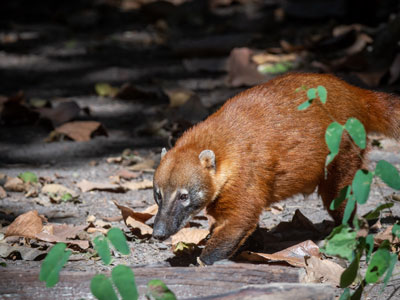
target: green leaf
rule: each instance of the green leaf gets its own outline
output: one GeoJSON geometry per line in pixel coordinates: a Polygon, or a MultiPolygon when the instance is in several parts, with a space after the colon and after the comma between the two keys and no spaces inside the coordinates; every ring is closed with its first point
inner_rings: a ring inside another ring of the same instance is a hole
{"type": "Polygon", "coordinates": [[[341,139],[343,131],[343,126],[336,122],[334,122],[329,125],[327,129],[326,128],[325,137],[326,143],[330,151],[330,153],[327,158],[325,166],[326,165],[327,165],[332,161],[333,161],[334,157],[338,154],[341,141],[341,139]]]}
{"type": "Polygon", "coordinates": [[[340,300],[349,300],[350,298],[350,292],[349,288],[345,288],[342,294],[339,299],[340,300]]]}
{"type": "Polygon", "coordinates": [[[366,145],[366,133],[365,129],[363,125],[358,119],[354,118],[349,118],[344,126],[344,127],[348,132],[352,138],[355,143],[362,149],[365,149],[366,145]]]}
{"type": "Polygon", "coordinates": [[[384,160],[380,160],[377,164],[375,171],[375,174],[381,178],[388,186],[394,189],[400,190],[400,177],[397,169],[393,165],[388,162],[384,160]]]}
{"type": "Polygon", "coordinates": [[[374,236],[371,234],[369,234],[366,238],[365,240],[366,244],[366,263],[368,263],[374,248],[374,236]]]}
{"type": "Polygon", "coordinates": [[[387,272],[383,281],[384,283],[381,289],[381,293],[387,285],[387,284],[389,280],[392,275],[394,269],[398,259],[398,257],[396,253],[390,253],[390,257],[389,266],[387,272]]]}
{"type": "Polygon", "coordinates": [[[361,298],[364,286],[362,282],[358,287],[356,291],[354,292],[350,298],[350,300],[360,300],[361,298]]]}
{"type": "Polygon", "coordinates": [[[369,212],[363,216],[366,220],[370,220],[377,219],[380,215],[380,213],[383,209],[390,208],[395,204],[391,203],[386,203],[379,206],[372,211],[369,212]]]}
{"type": "Polygon", "coordinates": [[[35,174],[31,172],[27,171],[27,172],[22,173],[17,176],[22,180],[27,183],[36,183],[38,182],[38,178],[37,178],[36,174],[35,174]]]}
{"type": "Polygon", "coordinates": [[[123,300],[138,300],[138,293],[135,281],[134,272],[128,267],[123,265],[119,265],[114,267],[111,273],[112,279],[120,294],[123,300]]]}
{"type": "Polygon", "coordinates": [[[329,208],[330,210],[334,210],[338,208],[344,200],[348,198],[350,194],[351,190],[350,186],[345,186],[340,192],[339,196],[332,201],[329,208]]]}
{"type": "Polygon", "coordinates": [[[357,245],[356,232],[352,231],[348,225],[340,225],[333,230],[326,240],[325,245],[321,249],[322,252],[329,255],[338,256],[346,259],[350,261],[353,256],[353,252],[357,245]]]}
{"type": "Polygon", "coordinates": [[[176,300],[176,298],[173,292],[160,280],[152,280],[148,282],[146,297],[148,297],[148,299],[161,300],[176,300]]]}
{"type": "Polygon", "coordinates": [[[61,201],[66,202],[70,201],[74,198],[73,197],[70,193],[66,193],[62,195],[61,200],[61,201]]]}
{"type": "Polygon", "coordinates": [[[342,224],[345,225],[347,224],[354,210],[356,201],[354,195],[350,195],[347,201],[344,213],[343,215],[342,224]]]}
{"type": "Polygon", "coordinates": [[[95,90],[98,95],[102,97],[113,97],[118,93],[119,89],[110,85],[111,84],[105,83],[97,83],[95,86],[95,90]]]}
{"type": "Polygon", "coordinates": [[[112,228],[108,231],[107,236],[108,238],[117,251],[119,251],[121,254],[128,255],[130,254],[130,249],[127,243],[126,238],[123,232],[118,228],[112,228]]]}
{"type": "Polygon", "coordinates": [[[352,185],[352,190],[356,200],[359,204],[365,204],[368,199],[371,185],[373,177],[373,173],[366,170],[363,170],[359,169],[356,173],[353,180],[352,185]]]}
{"type": "Polygon", "coordinates": [[[367,283],[373,283],[377,282],[380,278],[386,271],[388,268],[390,264],[390,258],[391,260],[390,252],[388,249],[384,248],[381,246],[374,254],[368,266],[367,271],[365,275],[365,279],[367,283]]]}
{"type": "Polygon", "coordinates": [[[94,247],[95,249],[98,253],[105,265],[107,265],[111,263],[112,259],[108,243],[108,240],[102,236],[99,236],[94,239],[94,247]]]}
{"type": "Polygon", "coordinates": [[[311,100],[315,99],[317,96],[316,97],[317,90],[314,88],[310,88],[309,90],[308,88],[307,95],[308,99],[311,100]]]}
{"type": "Polygon", "coordinates": [[[318,86],[317,89],[318,94],[321,102],[324,104],[326,103],[327,97],[327,91],[324,86],[318,86]]]}
{"type": "Polygon", "coordinates": [[[397,237],[400,238],[400,224],[396,223],[395,225],[394,223],[392,230],[392,234],[397,237]]]}
{"type": "Polygon", "coordinates": [[[301,111],[302,110],[304,110],[310,106],[313,100],[308,100],[299,105],[297,109],[301,111]]]}
{"type": "Polygon", "coordinates": [[[356,278],[358,271],[359,266],[360,256],[361,255],[357,254],[354,259],[345,271],[341,274],[340,283],[340,287],[343,288],[347,287],[353,283],[356,278]]]}
{"type": "Polygon", "coordinates": [[[59,273],[62,268],[68,260],[72,252],[69,250],[65,251],[66,247],[67,247],[65,243],[58,243],[52,247],[48,254],[46,256],[41,266],[39,278],[40,281],[45,281],[47,287],[51,287],[57,284],[59,280],[59,273]]]}
{"type": "Polygon", "coordinates": [[[104,275],[102,274],[98,274],[93,277],[91,281],[90,288],[92,293],[97,299],[102,300],[118,300],[118,298],[114,290],[110,279],[104,275]]]}

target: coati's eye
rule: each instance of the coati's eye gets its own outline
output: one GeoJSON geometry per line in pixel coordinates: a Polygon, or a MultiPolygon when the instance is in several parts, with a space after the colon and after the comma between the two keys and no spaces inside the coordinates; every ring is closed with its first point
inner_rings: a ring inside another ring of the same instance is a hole
{"type": "Polygon", "coordinates": [[[179,200],[182,201],[184,201],[188,200],[189,195],[186,193],[181,193],[179,196],[179,200]]]}
{"type": "Polygon", "coordinates": [[[159,204],[161,202],[162,198],[162,196],[159,190],[154,190],[154,198],[157,204],[159,204]]]}

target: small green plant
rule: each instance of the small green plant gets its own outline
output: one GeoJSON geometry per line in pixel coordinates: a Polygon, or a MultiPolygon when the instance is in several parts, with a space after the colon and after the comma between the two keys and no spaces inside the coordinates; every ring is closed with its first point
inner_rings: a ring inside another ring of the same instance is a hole
{"type": "MultiPolygon", "coordinates": [[[[90,288],[93,295],[100,300],[137,300],[139,296],[136,285],[133,271],[128,267],[124,265],[117,265],[112,269],[110,278],[103,274],[99,274],[94,276],[91,281],[90,288]]],[[[59,280],[59,273],[71,254],[71,250],[66,250],[66,244],[62,243],[57,243],[49,252],[43,262],[41,268],[39,279],[46,282],[46,287],[51,287],[57,284],[59,280]]],[[[112,261],[110,245],[114,247],[116,251],[124,255],[130,255],[130,249],[126,241],[124,233],[118,228],[112,228],[108,231],[107,236],[99,236],[94,239],[94,247],[104,264],[109,265],[112,261]]],[[[172,300],[176,299],[175,295],[166,286],[161,280],[151,280],[148,285],[148,291],[146,295],[147,299],[164,300],[172,300]]]]}
{"type": "MultiPolygon", "coordinates": [[[[354,300],[360,299],[365,287],[369,284],[383,282],[383,291],[391,276],[399,253],[392,253],[390,240],[384,240],[374,252],[374,237],[371,233],[365,236],[356,234],[360,228],[366,226],[367,221],[379,218],[380,212],[384,209],[392,207],[394,203],[384,203],[360,218],[356,214],[350,225],[349,223],[357,202],[361,205],[367,203],[373,178],[377,176],[391,188],[400,190],[400,176],[396,168],[386,161],[382,160],[377,163],[374,171],[359,169],[356,173],[351,184],[342,189],[338,197],[331,202],[330,210],[337,209],[343,202],[347,201],[341,226],[335,227],[327,238],[324,247],[320,250],[328,255],[338,256],[349,261],[347,269],[341,274],[340,287],[345,288],[339,300],[349,299],[354,300]],[[364,254],[368,268],[363,278],[359,273],[360,260],[364,254]],[[352,293],[348,287],[355,284],[357,289],[352,293]]],[[[364,150],[366,146],[366,134],[363,124],[355,118],[349,118],[343,126],[334,120],[326,129],[325,137],[326,143],[330,152],[326,159],[325,168],[331,163],[339,151],[343,132],[347,131],[355,145],[364,150]]],[[[318,97],[322,105],[326,103],[328,92],[322,85],[317,87],[308,89],[303,86],[296,91],[307,90],[307,100],[298,106],[298,110],[303,110],[309,107],[318,97]]],[[[400,237],[400,224],[394,224],[392,232],[393,237],[400,237]]]]}
{"type": "Polygon", "coordinates": [[[36,183],[38,182],[38,178],[37,175],[32,172],[27,171],[27,172],[22,173],[17,176],[26,183],[36,183]]]}

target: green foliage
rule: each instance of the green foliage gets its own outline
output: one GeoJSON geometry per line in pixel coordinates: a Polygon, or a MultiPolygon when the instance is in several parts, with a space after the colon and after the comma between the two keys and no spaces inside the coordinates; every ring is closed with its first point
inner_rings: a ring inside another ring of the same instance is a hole
{"type": "Polygon", "coordinates": [[[147,299],[162,300],[176,300],[176,298],[173,292],[160,280],[151,280],[148,284],[147,288],[147,292],[146,295],[147,299]]]}
{"type": "Polygon", "coordinates": [[[39,281],[45,281],[47,287],[51,287],[57,284],[59,280],[59,273],[62,268],[68,260],[72,252],[69,250],[66,251],[66,244],[62,243],[57,243],[49,252],[43,262],[41,268],[39,276],[39,281]]]}
{"type": "Polygon", "coordinates": [[[391,164],[386,161],[382,160],[378,162],[375,170],[375,174],[381,178],[389,187],[399,190],[400,188],[400,176],[396,168],[391,164]]]}
{"type": "Polygon", "coordinates": [[[330,151],[329,155],[327,156],[326,163],[326,167],[331,162],[332,162],[335,157],[339,152],[340,142],[341,144],[341,139],[343,131],[343,126],[336,122],[334,122],[330,124],[326,130],[325,136],[325,140],[330,151]]]}
{"type": "Polygon", "coordinates": [[[357,234],[347,225],[341,225],[336,227],[328,237],[325,244],[321,249],[322,252],[328,255],[338,256],[347,260],[351,260],[353,256],[353,252],[357,245],[356,236],[357,234]]]}
{"type": "Polygon", "coordinates": [[[90,288],[92,293],[97,299],[102,300],[118,300],[118,298],[113,288],[113,286],[111,280],[106,276],[102,274],[98,274],[93,277],[91,281],[90,288]]]}
{"type": "Polygon", "coordinates": [[[97,252],[105,265],[109,265],[111,263],[112,259],[110,250],[107,239],[106,238],[102,236],[99,236],[94,239],[94,248],[97,252]]]}
{"type": "Polygon", "coordinates": [[[27,183],[37,183],[38,181],[38,177],[32,172],[27,171],[27,172],[22,173],[17,176],[22,180],[27,183]]]}
{"type": "Polygon", "coordinates": [[[133,271],[128,267],[123,265],[119,265],[112,269],[111,275],[112,279],[120,294],[123,300],[134,300],[138,299],[138,293],[136,285],[133,271]]]}
{"type": "MultiPolygon", "coordinates": [[[[137,300],[139,297],[133,271],[129,267],[122,265],[118,265],[111,270],[111,279],[102,274],[95,275],[91,281],[90,288],[93,295],[100,300],[137,300]]],[[[65,264],[71,254],[70,250],[65,251],[66,247],[65,243],[57,243],[48,253],[42,265],[39,278],[42,281],[46,281],[46,285],[50,287],[54,286],[59,280],[59,273],[61,269],[65,264]]],[[[117,228],[112,228],[107,232],[107,237],[101,236],[96,237],[93,242],[95,250],[97,251],[104,264],[109,265],[112,260],[109,244],[110,242],[116,250],[122,254],[127,255],[131,252],[126,240],[125,236],[121,230],[117,228]]],[[[155,280],[149,282],[148,295],[145,296],[152,299],[169,300],[176,300],[174,293],[161,281],[155,280]]]]}
{"type": "MultiPolygon", "coordinates": [[[[337,209],[346,201],[342,225],[336,227],[326,239],[325,245],[321,248],[322,252],[347,259],[350,263],[341,276],[340,285],[344,290],[339,300],[360,300],[366,285],[381,282],[383,276],[383,289],[389,281],[398,258],[398,253],[391,253],[391,241],[385,239],[374,253],[374,236],[370,234],[366,236],[357,236],[357,232],[361,226],[366,226],[365,222],[354,214],[354,210],[356,203],[361,205],[367,203],[373,178],[376,175],[391,188],[400,190],[400,176],[396,167],[381,159],[373,172],[361,169],[356,172],[351,185],[343,188],[338,197],[334,199],[330,205],[331,210],[337,209]],[[358,284],[356,291],[352,294],[348,287],[355,282],[359,271],[360,259],[364,252],[368,266],[364,278],[358,284]],[[353,213],[355,217],[353,221],[354,230],[348,224],[353,213]]],[[[325,134],[326,143],[330,152],[326,159],[325,167],[332,161],[339,152],[343,130],[347,131],[355,145],[362,149],[366,149],[366,132],[362,123],[355,118],[349,118],[343,126],[334,120],[327,128],[325,134]]],[[[309,107],[318,96],[323,105],[327,99],[327,93],[325,87],[319,86],[307,90],[307,96],[308,100],[299,106],[297,110],[303,110],[309,107]]],[[[394,203],[383,203],[363,216],[365,221],[378,219],[382,210],[392,207],[394,203]]],[[[394,224],[391,234],[400,238],[400,224],[394,224]]]]}
{"type": "Polygon", "coordinates": [[[117,251],[124,255],[128,255],[130,254],[130,250],[125,237],[123,233],[120,229],[116,228],[112,228],[108,231],[107,236],[108,240],[110,241],[117,251]]]}

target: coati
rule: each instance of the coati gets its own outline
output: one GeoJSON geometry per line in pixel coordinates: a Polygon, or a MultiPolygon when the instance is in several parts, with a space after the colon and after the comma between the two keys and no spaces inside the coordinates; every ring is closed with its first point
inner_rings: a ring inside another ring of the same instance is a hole
{"type": "Polygon", "coordinates": [[[154,176],[154,198],[159,207],[155,220],[153,236],[162,241],[184,227],[190,218],[204,208],[213,221],[211,228],[211,236],[201,254],[200,259],[204,264],[212,264],[216,261],[231,257],[255,229],[264,207],[299,193],[310,194],[317,188],[325,206],[335,221],[339,223],[343,215],[345,203],[337,210],[332,211],[328,209],[331,202],[345,186],[350,184],[357,169],[366,167],[363,159],[367,151],[358,149],[347,134],[343,134],[339,155],[328,166],[325,178],[325,160],[329,152],[325,140],[325,131],[333,119],[343,125],[352,116],[363,122],[367,132],[378,132],[397,139],[400,134],[400,99],[394,95],[362,89],[351,85],[331,75],[291,73],[274,79],[245,91],[230,99],[214,114],[185,132],[168,153],[163,149],[162,158],[154,176]],[[300,111],[296,108],[307,99],[305,92],[295,92],[300,86],[313,87],[324,86],[328,92],[326,105],[316,101],[306,110],[300,111]]]}

